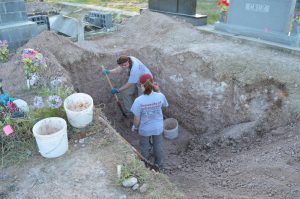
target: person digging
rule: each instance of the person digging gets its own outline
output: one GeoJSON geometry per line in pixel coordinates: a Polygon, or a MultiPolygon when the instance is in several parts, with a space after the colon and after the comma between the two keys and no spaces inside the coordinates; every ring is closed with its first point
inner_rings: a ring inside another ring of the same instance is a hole
{"type": "Polygon", "coordinates": [[[150,70],[138,59],[132,56],[122,55],[117,60],[117,64],[119,65],[115,68],[110,70],[106,69],[103,69],[102,72],[103,75],[108,75],[111,73],[119,73],[122,71],[126,70],[128,71],[128,75],[129,77],[127,83],[122,86],[119,88],[113,87],[110,92],[114,95],[118,93],[121,93],[125,111],[124,109],[126,115],[130,115],[132,114],[130,110],[131,107],[133,103],[133,98],[134,94],[138,93],[138,96],[142,94],[141,89],[139,83],[139,79],[142,75],[146,74],[150,74],[152,77],[152,74],[150,70]]]}
{"type": "Polygon", "coordinates": [[[163,129],[163,114],[162,109],[169,106],[166,98],[163,94],[159,92],[155,92],[155,86],[153,80],[152,75],[148,74],[145,74],[140,77],[140,82],[143,93],[142,95],[136,98],[131,108],[132,113],[134,114],[134,118],[133,122],[132,131],[138,130],[140,137],[140,148],[141,154],[145,159],[149,161],[149,150],[150,146],[149,139],[152,135],[153,144],[154,156],[154,164],[159,166],[159,170],[163,170],[163,158],[162,149],[163,135],[162,137],[163,129]]]}

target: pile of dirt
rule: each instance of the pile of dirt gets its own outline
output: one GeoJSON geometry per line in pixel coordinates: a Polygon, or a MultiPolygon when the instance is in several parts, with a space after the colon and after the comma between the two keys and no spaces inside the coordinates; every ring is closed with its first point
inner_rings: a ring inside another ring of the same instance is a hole
{"type": "MultiPolygon", "coordinates": [[[[300,58],[290,53],[262,45],[245,43],[237,39],[230,40],[213,34],[204,33],[174,17],[168,17],[162,14],[145,11],[141,15],[133,17],[123,24],[118,32],[98,37],[91,41],[85,41],[74,44],[67,39],[52,32],[45,32],[28,42],[25,46],[37,49],[50,59],[49,66],[44,75],[49,79],[58,77],[73,85],[78,91],[86,93],[92,96],[96,104],[103,104],[103,110],[115,128],[135,146],[138,146],[138,135],[131,132],[128,124],[130,120],[122,117],[110,92],[110,88],[101,72],[101,64],[110,69],[115,67],[118,56],[124,54],[136,56],[151,69],[162,91],[166,96],[170,105],[166,113],[168,117],[176,118],[181,126],[179,139],[165,143],[167,172],[174,181],[182,186],[189,197],[224,197],[249,198],[255,197],[274,198],[274,194],[282,194],[277,198],[283,198],[286,194],[291,198],[299,196],[298,180],[288,175],[293,172],[300,174],[296,168],[298,149],[297,141],[299,134],[294,124],[299,118],[300,108],[300,71],[298,65],[300,58]],[[293,145],[293,154],[282,155],[282,151],[288,154],[290,145],[293,145]],[[275,132],[283,132],[282,139],[277,139],[275,132]],[[261,174],[269,178],[267,184],[263,180],[261,174]],[[287,161],[293,161],[292,167],[287,165],[287,161]],[[276,173],[280,169],[282,176],[276,173]],[[258,165],[263,161],[263,167],[258,165]],[[287,172],[282,171],[287,168],[287,172]]],[[[25,82],[22,71],[22,64],[18,60],[22,47],[11,61],[0,68],[0,74],[13,74],[4,78],[4,88],[10,90],[23,88],[25,82]]],[[[118,87],[127,81],[126,73],[110,76],[114,86],[118,87]]]]}
{"type": "MultiPolygon", "coordinates": [[[[167,115],[177,118],[185,127],[195,132],[202,133],[208,132],[215,133],[220,131],[225,127],[237,124],[258,121],[251,130],[258,127],[268,130],[285,124],[296,118],[291,113],[300,113],[298,97],[299,85],[298,79],[299,71],[296,65],[300,57],[264,46],[244,44],[238,40],[230,40],[211,34],[207,34],[200,32],[195,28],[175,18],[168,17],[164,15],[147,11],[144,11],[141,16],[133,17],[124,24],[120,31],[113,34],[98,38],[93,41],[87,41],[80,43],[81,47],[94,52],[113,54],[129,54],[134,55],[141,59],[153,72],[157,81],[159,82],[163,92],[167,95],[171,105],[167,115]],[[264,126],[267,120],[269,126],[264,126]],[[271,61],[268,57],[272,57],[271,61]]],[[[114,84],[118,86],[122,83],[119,79],[113,79],[114,84]]]]}

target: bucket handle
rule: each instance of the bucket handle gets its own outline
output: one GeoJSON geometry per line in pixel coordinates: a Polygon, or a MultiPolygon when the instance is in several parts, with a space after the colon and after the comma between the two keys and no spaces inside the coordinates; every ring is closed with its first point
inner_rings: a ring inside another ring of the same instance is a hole
{"type": "MultiPolygon", "coordinates": [[[[63,138],[64,138],[66,134],[64,133],[61,138],[59,142],[54,148],[49,151],[43,154],[45,154],[46,155],[52,152],[59,146],[60,146],[61,142],[62,144],[63,138]]],[[[41,153],[40,150],[39,152],[41,153]]]]}

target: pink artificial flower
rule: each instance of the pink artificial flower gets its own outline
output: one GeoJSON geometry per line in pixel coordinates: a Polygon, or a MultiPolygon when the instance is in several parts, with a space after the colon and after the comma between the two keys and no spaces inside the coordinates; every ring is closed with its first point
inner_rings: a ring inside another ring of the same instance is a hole
{"type": "Polygon", "coordinates": [[[13,102],[9,102],[8,105],[7,105],[10,110],[11,114],[12,113],[15,111],[17,107],[15,103],[13,102]]]}

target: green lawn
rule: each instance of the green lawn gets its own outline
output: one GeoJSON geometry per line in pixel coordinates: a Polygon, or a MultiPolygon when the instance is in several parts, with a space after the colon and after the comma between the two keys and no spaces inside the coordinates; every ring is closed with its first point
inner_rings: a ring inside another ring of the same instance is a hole
{"type": "MultiPolygon", "coordinates": [[[[67,2],[69,2],[87,4],[102,6],[121,9],[123,10],[139,12],[140,8],[144,8],[148,6],[147,5],[148,1],[146,0],[43,0],[50,3],[67,2]]],[[[208,15],[208,23],[211,24],[217,21],[218,17],[219,9],[216,5],[217,0],[197,0],[197,13],[199,14],[203,14],[208,15]]],[[[26,1],[30,1],[32,0],[28,0],[26,1]]]]}

